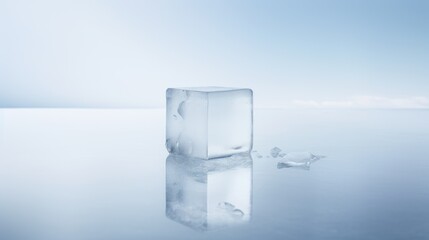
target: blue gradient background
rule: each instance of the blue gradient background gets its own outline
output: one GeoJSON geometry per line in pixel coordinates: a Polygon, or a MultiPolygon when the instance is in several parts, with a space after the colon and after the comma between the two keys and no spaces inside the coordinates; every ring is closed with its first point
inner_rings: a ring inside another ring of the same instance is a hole
{"type": "Polygon", "coordinates": [[[429,90],[429,1],[399,1],[377,0],[343,1],[336,0],[320,1],[103,1],[16,1],[6,0],[0,2],[0,107],[163,107],[165,88],[175,86],[205,86],[209,85],[251,87],[255,92],[255,105],[268,107],[307,106],[344,106],[400,108],[429,108],[428,94],[429,90]],[[359,99],[369,95],[365,104],[359,99]],[[378,99],[382,99],[383,104],[377,104],[378,99]]]}

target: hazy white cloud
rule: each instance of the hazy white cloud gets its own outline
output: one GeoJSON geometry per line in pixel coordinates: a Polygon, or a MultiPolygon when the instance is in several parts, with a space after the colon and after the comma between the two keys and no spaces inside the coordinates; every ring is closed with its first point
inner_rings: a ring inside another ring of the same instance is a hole
{"type": "Polygon", "coordinates": [[[429,98],[420,96],[411,97],[403,98],[394,98],[375,96],[357,96],[346,100],[332,101],[301,100],[293,100],[287,107],[312,108],[373,108],[396,109],[429,109],[429,98]]]}

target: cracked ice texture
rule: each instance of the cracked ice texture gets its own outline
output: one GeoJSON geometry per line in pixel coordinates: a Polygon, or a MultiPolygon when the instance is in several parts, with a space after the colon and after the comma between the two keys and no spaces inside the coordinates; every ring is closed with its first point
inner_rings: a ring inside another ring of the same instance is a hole
{"type": "Polygon", "coordinates": [[[253,93],[251,89],[243,89],[215,87],[206,87],[202,88],[169,88],[166,93],[167,101],[167,112],[166,121],[167,125],[166,134],[166,144],[167,150],[171,153],[187,156],[208,159],[228,156],[240,153],[248,153],[252,150],[253,134],[253,93]]]}

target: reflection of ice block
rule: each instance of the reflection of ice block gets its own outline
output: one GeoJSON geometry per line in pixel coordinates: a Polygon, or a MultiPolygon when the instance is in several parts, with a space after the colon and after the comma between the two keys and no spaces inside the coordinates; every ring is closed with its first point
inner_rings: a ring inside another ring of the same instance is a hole
{"type": "Polygon", "coordinates": [[[245,223],[251,219],[252,199],[252,160],[249,155],[235,155],[230,157],[214,159],[210,161],[170,154],[166,161],[166,216],[173,220],[197,230],[206,230],[245,223]]]}
{"type": "Polygon", "coordinates": [[[252,145],[253,113],[253,95],[252,90],[248,89],[220,88],[221,87],[209,87],[205,88],[195,88],[167,89],[167,115],[166,146],[169,152],[187,156],[208,159],[233,155],[233,154],[250,152],[252,145]]]}

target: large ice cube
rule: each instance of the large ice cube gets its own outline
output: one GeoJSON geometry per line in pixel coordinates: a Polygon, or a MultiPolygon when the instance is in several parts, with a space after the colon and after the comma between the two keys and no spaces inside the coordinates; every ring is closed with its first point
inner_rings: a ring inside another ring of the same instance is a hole
{"type": "Polygon", "coordinates": [[[253,114],[253,93],[251,89],[242,89],[215,87],[207,87],[203,88],[169,88],[166,93],[167,99],[167,116],[166,145],[168,152],[193,157],[208,159],[229,156],[234,154],[250,152],[252,148],[253,114]]]}
{"type": "Polygon", "coordinates": [[[240,154],[225,158],[219,158],[208,161],[196,158],[191,158],[174,154],[170,154],[166,160],[166,216],[171,219],[194,229],[203,231],[250,222],[252,210],[252,160],[248,154],[244,155],[240,154]]]}

